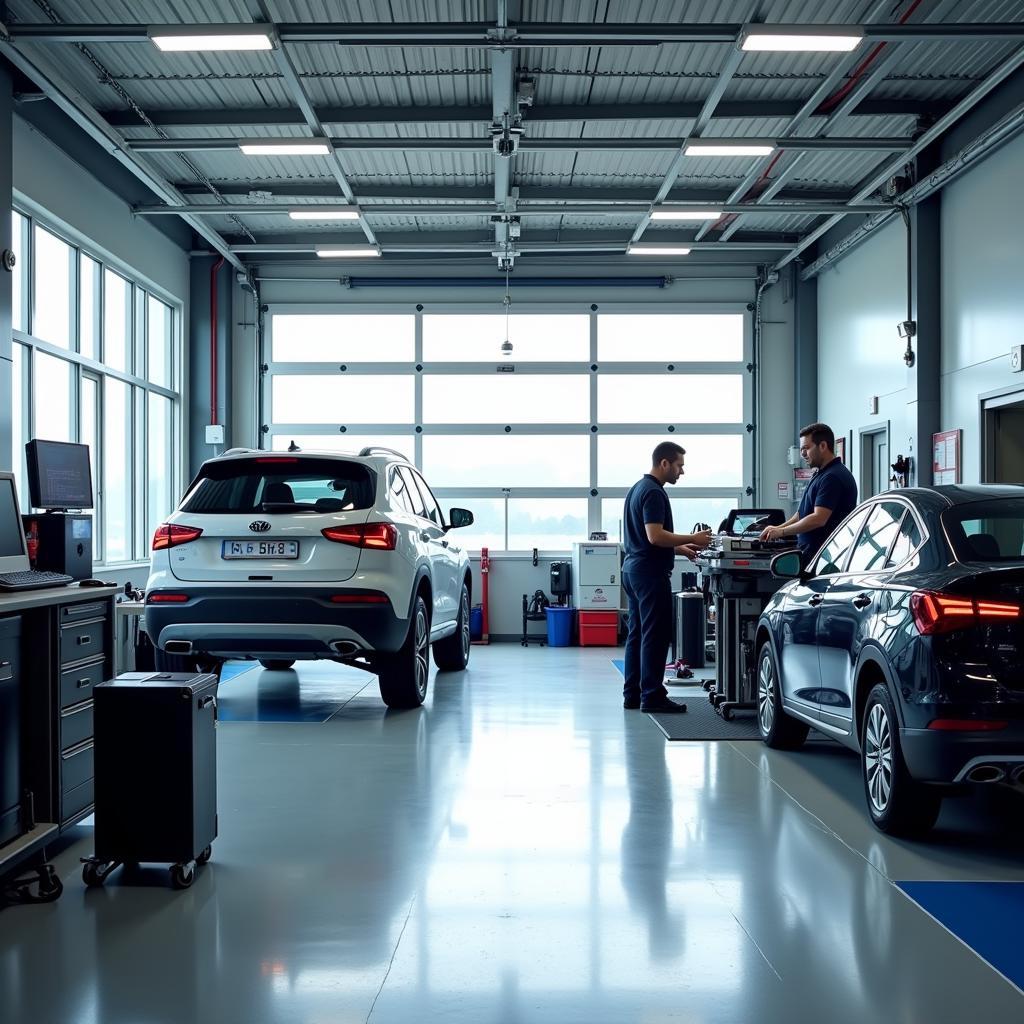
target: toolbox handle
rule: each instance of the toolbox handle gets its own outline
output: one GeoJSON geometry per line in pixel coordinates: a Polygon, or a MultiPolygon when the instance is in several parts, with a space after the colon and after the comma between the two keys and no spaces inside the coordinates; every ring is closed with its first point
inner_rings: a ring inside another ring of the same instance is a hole
{"type": "Polygon", "coordinates": [[[91,685],[92,681],[90,677],[84,677],[77,680],[76,684],[76,688],[83,688],[91,685]]]}
{"type": "Polygon", "coordinates": [[[84,646],[90,644],[92,641],[92,636],[88,634],[84,634],[86,635],[81,635],[76,638],[76,643],[80,646],[84,646]]]}
{"type": "Polygon", "coordinates": [[[212,704],[215,705],[215,697],[212,695],[205,695],[200,697],[198,703],[198,708],[203,709],[212,704]]]}

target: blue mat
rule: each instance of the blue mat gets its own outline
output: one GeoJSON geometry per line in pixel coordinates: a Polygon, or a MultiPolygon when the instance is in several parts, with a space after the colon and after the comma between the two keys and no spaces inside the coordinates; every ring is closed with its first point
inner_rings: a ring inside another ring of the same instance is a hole
{"type": "Polygon", "coordinates": [[[301,682],[295,670],[273,671],[263,669],[258,661],[227,662],[222,666],[218,696],[218,719],[225,722],[323,723],[340,710],[364,684],[361,679],[357,685],[343,680],[308,679],[301,682]]]}
{"type": "Polygon", "coordinates": [[[239,661],[235,662],[227,662],[222,665],[220,676],[221,683],[238,676],[253,669],[261,667],[258,662],[248,661],[239,661]]]}
{"type": "Polygon", "coordinates": [[[1024,915],[1024,882],[976,882],[928,881],[924,882],[897,882],[898,887],[923,909],[990,964],[1017,988],[1024,991],[1024,945],[1020,940],[1020,928],[1024,915]]]}

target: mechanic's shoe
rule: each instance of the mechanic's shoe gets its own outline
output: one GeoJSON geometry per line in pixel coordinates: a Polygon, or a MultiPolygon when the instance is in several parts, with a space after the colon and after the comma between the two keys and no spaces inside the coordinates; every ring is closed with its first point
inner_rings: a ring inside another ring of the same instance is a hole
{"type": "Polygon", "coordinates": [[[640,700],[638,699],[624,699],[623,708],[627,710],[638,710],[641,706],[640,700]]]}
{"type": "Polygon", "coordinates": [[[666,699],[651,704],[639,706],[642,712],[654,714],[666,714],[687,713],[687,704],[681,703],[666,699]]]}

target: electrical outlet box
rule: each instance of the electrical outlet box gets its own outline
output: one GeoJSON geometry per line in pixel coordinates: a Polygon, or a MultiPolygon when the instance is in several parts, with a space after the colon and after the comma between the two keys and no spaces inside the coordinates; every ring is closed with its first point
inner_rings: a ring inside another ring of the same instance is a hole
{"type": "Polygon", "coordinates": [[[1009,361],[1011,372],[1020,372],[1024,371],[1024,344],[1016,344],[1011,347],[1009,355],[1009,361]]]}
{"type": "Polygon", "coordinates": [[[215,424],[205,426],[205,435],[206,443],[210,445],[223,445],[225,442],[225,425],[215,424]]]}
{"type": "Polygon", "coordinates": [[[870,396],[868,400],[868,413],[871,415],[878,415],[879,401],[878,396],[870,396]]]}

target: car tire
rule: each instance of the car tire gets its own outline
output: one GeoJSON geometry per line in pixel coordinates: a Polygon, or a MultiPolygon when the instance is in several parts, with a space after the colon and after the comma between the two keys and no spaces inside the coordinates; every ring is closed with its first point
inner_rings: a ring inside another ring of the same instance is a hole
{"type": "Polygon", "coordinates": [[[774,749],[793,750],[802,746],[809,732],[809,726],[785,713],[783,708],[779,672],[771,644],[766,642],[761,648],[758,660],[757,677],[758,686],[757,713],[758,724],[762,739],[766,746],[774,749]]]}
{"type": "Polygon", "coordinates": [[[469,616],[469,588],[464,584],[461,591],[459,610],[455,633],[433,644],[433,656],[437,669],[445,671],[461,671],[466,668],[469,660],[471,642],[469,616]]]}
{"type": "Polygon", "coordinates": [[[902,836],[919,836],[931,829],[937,819],[942,804],[942,795],[938,788],[914,781],[902,756],[898,720],[889,690],[884,683],[879,683],[870,691],[865,708],[861,738],[861,759],[866,801],[873,822],[878,829],[888,834],[902,836]]]}
{"type": "Polygon", "coordinates": [[[429,619],[426,603],[421,595],[417,595],[412,606],[408,634],[400,650],[392,654],[380,654],[377,663],[378,679],[381,696],[385,704],[392,709],[409,709],[421,706],[426,696],[429,671],[428,653],[429,645],[429,619]]]}
{"type": "Polygon", "coordinates": [[[295,663],[294,660],[280,659],[259,659],[260,665],[264,668],[271,671],[286,671],[292,668],[295,663]]]}

